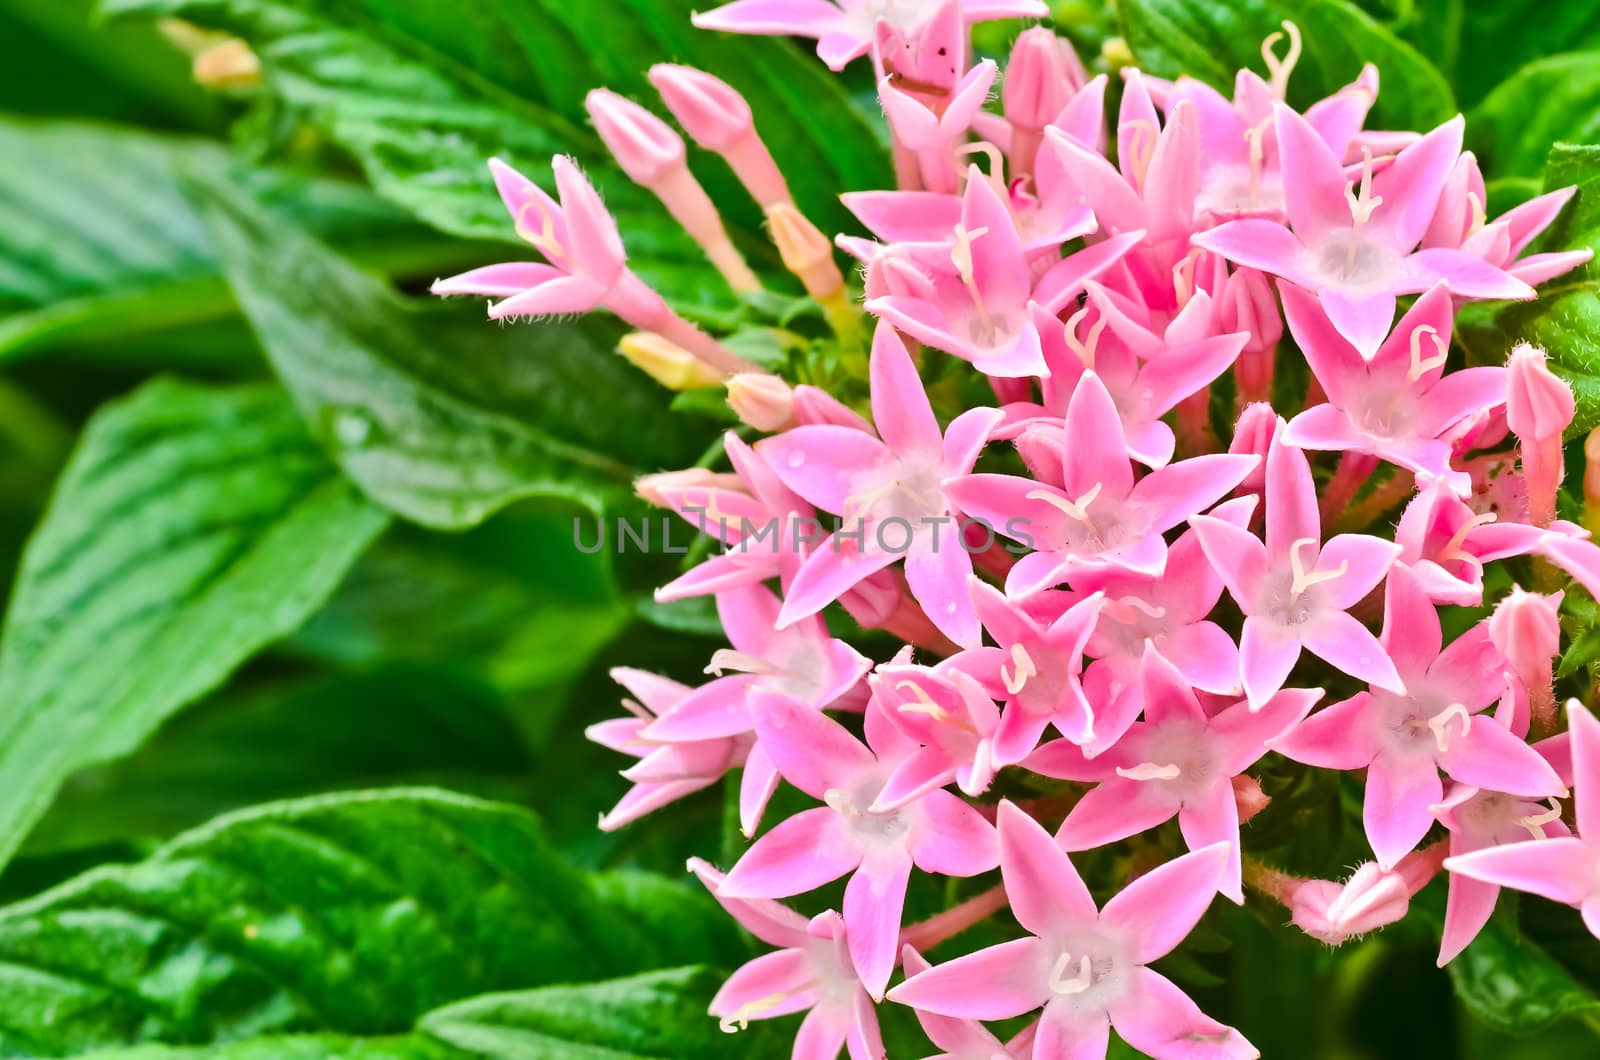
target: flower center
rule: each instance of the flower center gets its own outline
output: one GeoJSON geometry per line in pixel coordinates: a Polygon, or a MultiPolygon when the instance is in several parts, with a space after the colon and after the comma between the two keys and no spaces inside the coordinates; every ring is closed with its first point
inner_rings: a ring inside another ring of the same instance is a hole
{"type": "Polygon", "coordinates": [[[911,825],[903,810],[875,813],[867,810],[876,797],[881,785],[870,785],[865,789],[852,792],[842,789],[828,789],[824,794],[824,803],[843,817],[850,835],[861,846],[884,849],[902,846],[911,825]]]}

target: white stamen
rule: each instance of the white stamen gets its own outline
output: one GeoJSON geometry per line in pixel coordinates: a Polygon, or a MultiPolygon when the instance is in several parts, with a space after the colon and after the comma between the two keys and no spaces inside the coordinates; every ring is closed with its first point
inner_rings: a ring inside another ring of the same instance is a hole
{"type": "Polygon", "coordinates": [[[1348,572],[1348,561],[1342,561],[1336,570],[1326,571],[1306,571],[1301,554],[1302,547],[1309,545],[1315,549],[1317,542],[1315,538],[1301,538],[1292,543],[1289,554],[1292,576],[1289,599],[1291,604],[1307,589],[1317,584],[1335,580],[1348,572]]]}
{"type": "Polygon", "coordinates": [[[1009,194],[1004,176],[1005,166],[1003,155],[995,144],[987,141],[979,141],[959,146],[956,151],[957,155],[981,154],[989,161],[989,172],[985,175],[1004,203],[1009,206],[1009,194]]]}
{"type": "Polygon", "coordinates": [[[554,218],[543,202],[536,198],[530,198],[521,205],[514,220],[514,230],[543,254],[554,264],[558,261],[570,261],[569,257],[555,235],[554,218]],[[540,226],[537,232],[526,225],[526,216],[531,209],[537,209],[540,216],[540,226]]]}
{"type": "Polygon", "coordinates": [[[1410,337],[1410,365],[1406,378],[1407,383],[1415,383],[1426,373],[1445,364],[1448,358],[1448,346],[1432,325],[1420,325],[1412,330],[1410,337]],[[1435,356],[1424,359],[1421,352],[1421,339],[1425,335],[1432,339],[1436,350],[1435,356]]]}
{"type": "Polygon", "coordinates": [[[1053,993],[1068,996],[1082,993],[1093,985],[1091,958],[1087,955],[1082,956],[1078,963],[1077,973],[1070,980],[1062,977],[1072,964],[1070,955],[1063,952],[1054,964],[1048,980],[1048,985],[1053,993]]]}
{"type": "Polygon", "coordinates": [[[1372,214],[1383,202],[1382,197],[1371,195],[1372,169],[1372,158],[1370,148],[1362,146],[1363,160],[1361,177],[1357,188],[1346,187],[1344,193],[1351,213],[1353,225],[1347,255],[1345,271],[1347,275],[1353,270],[1357,248],[1360,242],[1359,233],[1372,214]]]}
{"type": "Polygon", "coordinates": [[[721,676],[728,671],[733,671],[764,675],[776,675],[785,671],[769,661],[754,655],[732,649],[718,649],[713,654],[703,673],[721,676]]]}
{"type": "Polygon", "coordinates": [[[987,233],[988,227],[980,227],[969,232],[959,221],[954,230],[954,239],[950,253],[950,260],[956,269],[974,304],[987,341],[992,345],[994,340],[994,327],[983,301],[982,295],[976,283],[971,243],[987,233]]]}
{"type": "Polygon", "coordinates": [[[1193,247],[1171,270],[1177,303],[1180,308],[1186,305],[1193,296],[1195,291],[1194,273],[1202,252],[1201,248],[1193,247]]]}
{"type": "Polygon", "coordinates": [[[1440,550],[1439,555],[1440,560],[1457,560],[1468,564],[1481,572],[1483,565],[1480,559],[1464,550],[1465,539],[1477,527],[1495,522],[1498,517],[1493,511],[1476,515],[1462,524],[1440,550]]]}
{"type": "Polygon", "coordinates": [[[1269,71],[1269,82],[1277,99],[1285,99],[1288,80],[1301,55],[1302,43],[1300,31],[1294,22],[1286,20],[1282,22],[1283,32],[1275,32],[1267,37],[1262,43],[1262,56],[1269,71]],[[1282,60],[1277,56],[1274,49],[1279,40],[1284,38],[1286,32],[1288,40],[1288,48],[1282,60]]]}
{"type": "Polygon", "coordinates": [[[1097,483],[1075,500],[1069,500],[1051,491],[1039,490],[1031,491],[1025,494],[1025,499],[1044,501],[1073,518],[1084,523],[1089,523],[1088,507],[1100,493],[1104,483],[1097,483]]]}
{"type": "Polygon", "coordinates": [[[1486,224],[1486,207],[1483,199],[1475,192],[1467,192],[1471,220],[1467,234],[1468,237],[1477,233],[1486,224]]]}
{"type": "Polygon", "coordinates": [[[1560,819],[1562,810],[1557,799],[1553,797],[1546,801],[1550,808],[1540,813],[1517,818],[1515,823],[1527,829],[1534,840],[1547,838],[1542,826],[1560,819]]]}
{"type": "Polygon", "coordinates": [[[1039,674],[1036,665],[1022,644],[1018,643],[1011,646],[1010,654],[1015,669],[1008,670],[1002,663],[1001,674],[1004,685],[1008,693],[1014,696],[1022,691],[1028,679],[1039,674]]]}
{"type": "Polygon", "coordinates": [[[1102,315],[1089,330],[1086,342],[1079,340],[1077,333],[1078,325],[1091,311],[1089,306],[1085,305],[1072,315],[1064,325],[1064,339],[1067,345],[1079,358],[1086,368],[1093,369],[1098,341],[1109,321],[1102,315]]]}
{"type": "Polygon", "coordinates": [[[1245,130],[1243,134],[1247,144],[1250,171],[1249,184],[1249,205],[1253,210],[1259,205],[1259,185],[1264,162],[1264,135],[1274,119],[1269,116],[1255,126],[1245,130]]]}
{"type": "Polygon", "coordinates": [[[1460,737],[1464,738],[1469,734],[1472,718],[1462,703],[1452,703],[1441,712],[1429,719],[1428,726],[1434,735],[1440,753],[1448,752],[1450,739],[1450,722],[1456,718],[1460,718],[1460,737]]]}
{"type": "Polygon", "coordinates": [[[823,801],[829,808],[840,814],[850,816],[856,815],[857,809],[853,798],[850,793],[843,790],[830,788],[825,791],[823,801]]]}
{"type": "Polygon", "coordinates": [[[789,993],[776,993],[742,1005],[733,1013],[719,1019],[718,1024],[720,1031],[731,1034],[747,1029],[750,1018],[758,1018],[761,1014],[777,1007],[789,997],[789,993]]]}
{"type": "Polygon", "coordinates": [[[1119,127],[1119,135],[1123,128],[1132,130],[1128,163],[1136,184],[1142,187],[1146,179],[1148,168],[1153,158],[1159,136],[1159,130],[1153,121],[1146,119],[1139,119],[1125,123],[1119,127]]]}
{"type": "Polygon", "coordinates": [[[929,694],[921,685],[909,680],[902,680],[895,683],[895,689],[908,689],[915,698],[915,702],[903,702],[895,708],[902,713],[926,714],[939,721],[947,721],[951,717],[948,711],[933,700],[929,694]]]}
{"type": "Polygon", "coordinates": [[[1127,779],[1136,781],[1167,780],[1177,779],[1181,774],[1181,768],[1175,764],[1168,764],[1164,765],[1148,762],[1143,762],[1131,768],[1117,767],[1115,771],[1118,776],[1127,779]]]}

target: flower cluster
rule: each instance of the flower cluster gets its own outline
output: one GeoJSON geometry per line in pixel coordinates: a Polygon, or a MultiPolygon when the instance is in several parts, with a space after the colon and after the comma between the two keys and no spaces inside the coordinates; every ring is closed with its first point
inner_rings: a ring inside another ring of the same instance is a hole
{"type": "MultiPolygon", "coordinates": [[[[1166,82],[1131,68],[1092,77],[1067,43],[1042,26],[1020,33],[1005,69],[969,54],[972,21],[1045,14],[1034,0],[738,0],[696,19],[702,29],[809,36],[832,68],[869,58],[892,139],[897,187],[841,195],[865,231],[833,242],[859,264],[863,291],[847,284],[828,239],[799,212],[739,93],[701,70],[661,65],[649,78],[694,144],[723,157],[766,213],[781,259],[820,307],[841,348],[870,335],[863,402],[763,371],[678,314],[628,269],[618,229],[572,160],[555,159],[558,201],[498,161],[493,174],[518,229],[545,261],[489,266],[436,284],[436,292],[489,294],[495,318],[609,309],[637,329],[622,351],[669,386],[723,384],[745,428],[726,434],[727,471],[689,468],[642,480],[640,494],[690,519],[724,546],[658,592],[663,602],[712,594],[728,639],[697,688],[637,670],[616,670],[632,716],[593,726],[590,737],[633,758],[630,793],[600,823],[616,829],[739,770],[739,819],[751,845],[725,872],[697,859],[690,868],[729,913],[774,950],[738,970],[711,1004],[726,1029],[803,1011],[794,1057],[883,1057],[877,1006],[909,1005],[947,1057],[1101,1057],[1111,1031],[1152,1057],[1250,1057],[1256,1050],[1149,965],[1181,943],[1217,897],[1281,902],[1283,919],[1331,945],[1394,921],[1433,877],[1449,878],[1440,963],[1454,958],[1486,923],[1502,886],[1576,906],[1600,936],[1600,724],[1576,701],[1560,710],[1553,676],[1564,575],[1600,590],[1600,548],[1557,510],[1572,392],[1527,345],[1500,364],[1463,367],[1451,343],[1455,311],[1468,300],[1534,298],[1534,285],[1588,260],[1587,252],[1522,254],[1572,193],[1544,194],[1494,219],[1459,117],[1425,132],[1366,129],[1377,69],[1300,112],[1283,99],[1301,44],[1293,24],[1263,45],[1268,77],[1240,71],[1232,98],[1188,77],[1166,82]],[[1343,882],[1295,877],[1251,855],[1240,826],[1270,803],[1257,763],[1364,775],[1363,826],[1374,859],[1343,882]],[[978,877],[998,869],[1000,879],[926,920],[904,922],[914,876],[978,877]],[[1128,883],[1099,905],[1079,873],[1086,859],[1177,818],[1112,866],[1128,883]],[[920,953],[993,916],[1016,937],[931,966],[920,953]],[[845,618],[905,644],[875,661],[829,630],[845,618]],[[968,407],[924,385],[932,377],[984,381],[993,402],[968,407]],[[769,800],[785,782],[816,803],[760,830],[769,800]],[[809,918],[781,903],[843,879],[825,911],[809,918]],[[1039,1015],[1004,1042],[982,1023],[1039,1015]]],[[[736,291],[760,288],[687,164],[685,140],[642,105],[599,89],[588,98],[594,125],[626,174],[659,197],[736,291]]]]}

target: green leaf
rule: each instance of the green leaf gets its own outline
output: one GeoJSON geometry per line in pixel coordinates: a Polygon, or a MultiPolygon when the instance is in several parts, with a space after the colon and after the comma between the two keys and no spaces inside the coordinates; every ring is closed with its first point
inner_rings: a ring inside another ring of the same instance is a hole
{"type": "Polygon", "coordinates": [[[1550,56],[1526,65],[1501,84],[1474,109],[1467,123],[1471,146],[1477,153],[1483,170],[1499,179],[1514,176],[1538,176],[1543,170],[1550,150],[1557,142],[1582,143],[1600,139],[1600,50],[1550,56]]]}
{"type": "Polygon", "coordinates": [[[319,1034],[315,1035],[275,1035],[196,1047],[178,1047],[156,1044],[99,1050],[83,1055],[86,1060],[481,1060],[476,1054],[468,1054],[428,1036],[411,1034],[357,1039],[346,1035],[319,1034]]]}
{"type": "MultiPolygon", "coordinates": [[[[788,41],[700,33],[689,26],[690,0],[615,0],[602,18],[588,5],[549,0],[507,5],[487,0],[379,0],[331,5],[309,0],[108,0],[107,12],[179,17],[246,37],[263,61],[269,87],[283,103],[356,157],[376,189],[429,223],[454,234],[512,242],[516,239],[484,166],[490,156],[501,156],[548,187],[550,155],[570,152],[588,168],[618,218],[635,267],[672,299],[689,304],[728,304],[732,297],[698,250],[651,195],[622,177],[586,124],[581,92],[603,84],[647,99],[642,74],[655,61],[679,61],[701,66],[733,82],[751,100],[760,130],[789,177],[800,206],[827,231],[850,224],[837,193],[887,184],[888,166],[880,135],[851,103],[837,79],[788,41]]],[[[775,268],[776,257],[760,231],[761,217],[721,162],[697,157],[696,168],[748,253],[775,268]]]]}
{"type": "MultiPolygon", "coordinates": [[[[610,978],[664,966],[684,948],[715,949],[712,940],[685,940],[666,948],[637,928],[634,913],[612,903],[588,876],[569,867],[550,847],[536,818],[521,809],[433,791],[395,788],[268,805],[223,818],[179,838],[143,863],[98,869],[34,899],[0,910],[0,1052],[55,1055],[147,1042],[194,1045],[274,1034],[324,1032],[364,1036],[402,1034],[430,1009],[479,994],[610,978]]],[[[660,898],[695,917],[711,900],[681,887],[660,898]]],[[[555,1004],[534,1009],[554,1019],[564,1010],[555,1004]]]]}
{"type": "MultiPolygon", "coordinates": [[[[1469,2],[1462,4],[1457,85],[1462,104],[1472,104],[1511,77],[1522,66],[1545,56],[1600,46],[1600,8],[1584,3],[1550,3],[1545,0],[1496,0],[1492,3],[1469,2]]],[[[1426,32],[1429,27],[1419,27],[1419,32],[1426,32]]]]}
{"type": "Polygon", "coordinates": [[[157,380],[103,411],[89,424],[25,553],[0,642],[0,864],[8,859],[72,770],[127,754],[176,709],[218,685],[240,662],[296,628],[317,608],[387,521],[383,513],[360,498],[311,444],[280,391],[266,386],[219,390],[157,380]]]}
{"type": "Polygon", "coordinates": [[[721,980],[720,974],[692,966],[581,986],[564,986],[472,999],[429,1014],[420,1025],[426,1032],[458,1047],[501,1060],[713,1060],[784,1055],[793,1030],[758,1021],[736,1035],[723,1034],[705,1010],[721,980]]]}
{"type": "MultiPolygon", "coordinates": [[[[1235,71],[1244,67],[1262,71],[1261,42],[1287,19],[1297,23],[1303,38],[1303,54],[1289,82],[1290,101],[1301,107],[1353,81],[1366,61],[1379,67],[1382,88],[1374,113],[1374,127],[1427,130],[1456,112],[1449,84],[1436,68],[1414,49],[1347,0],[1117,0],[1122,31],[1139,64],[1149,72],[1170,78],[1184,72],[1231,93],[1235,71]]],[[[1287,46],[1280,40],[1278,54],[1287,46]]]]}
{"type": "Polygon", "coordinates": [[[1458,996],[1475,1015],[1497,1029],[1521,1035],[1530,1034],[1547,1029],[1563,1017],[1580,1012],[1592,1018],[1600,1015],[1600,1000],[1577,983],[1565,969],[1529,938],[1513,936],[1498,920],[1492,920],[1447,968],[1458,996]]]}
{"type": "Polygon", "coordinates": [[[481,305],[407,302],[303,233],[278,221],[236,194],[208,188],[202,194],[226,275],[270,360],[317,438],[364,493],[407,519],[438,529],[471,527],[514,500],[535,496],[567,498],[597,511],[630,492],[630,481],[641,472],[693,461],[705,439],[688,439],[691,427],[669,414],[666,394],[593,338],[606,321],[511,327],[486,321],[481,305]]]}
{"type": "MultiPolygon", "coordinates": [[[[110,337],[124,343],[131,336],[224,317],[235,312],[203,222],[182,193],[180,174],[198,174],[220,179],[233,165],[224,145],[193,138],[160,135],[82,122],[41,123],[0,118],[0,360],[46,345],[110,337]]],[[[267,168],[251,169],[245,183],[276,211],[339,241],[356,258],[376,267],[412,272],[462,258],[460,247],[405,222],[404,216],[363,188],[267,168]]]]}
{"type": "MultiPolygon", "coordinates": [[[[1537,300],[1512,304],[1494,315],[1492,327],[1478,327],[1471,339],[1473,356],[1480,361],[1499,361],[1514,343],[1526,341],[1545,348],[1555,369],[1572,384],[1577,400],[1577,412],[1568,436],[1586,432],[1600,423],[1600,270],[1592,260],[1587,266],[1557,278],[1540,290],[1537,300]]],[[[1586,247],[1600,251],[1600,146],[1558,144],[1551,152],[1545,175],[1546,190],[1575,185],[1577,194],[1547,232],[1540,246],[1548,250],[1586,247]]]]}
{"type": "Polygon", "coordinates": [[[396,662],[355,673],[313,677],[297,676],[227,688],[184,711],[135,754],[109,765],[82,771],[71,779],[23,848],[29,857],[134,839],[163,840],[220,814],[259,803],[329,791],[401,784],[438,784],[479,796],[521,800],[529,796],[533,780],[530,756],[498,693],[450,668],[396,662]]]}

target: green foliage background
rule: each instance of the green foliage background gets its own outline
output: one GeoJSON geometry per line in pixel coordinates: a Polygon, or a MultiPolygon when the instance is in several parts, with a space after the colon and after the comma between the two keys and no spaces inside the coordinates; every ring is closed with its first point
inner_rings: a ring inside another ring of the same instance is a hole
{"type": "MultiPolygon", "coordinates": [[[[836,79],[793,43],[693,32],[684,0],[126,0],[0,0],[0,584],[9,594],[0,641],[0,998],[0,1055],[142,1058],[674,1058],[787,1056],[790,1024],[723,1036],[703,1010],[722,975],[756,950],[681,871],[689,853],[728,859],[736,836],[717,790],[615,835],[593,827],[622,789],[616,757],[583,741],[581,729],[617,707],[605,668],[625,662],[691,679],[716,643],[708,609],[648,603],[682,557],[585,555],[573,548],[573,518],[644,517],[628,486],[636,474],[704,460],[724,423],[705,402],[685,412],[611,352],[620,330],[609,320],[492,327],[477,306],[419,298],[431,278],[505,256],[510,233],[482,163],[499,154],[537,178],[555,150],[582,158],[619,217],[635,266],[687,310],[726,329],[808,311],[798,302],[737,302],[651,200],[608,166],[582,112],[582,92],[596,83],[642,96],[647,65],[669,59],[712,69],[745,92],[803,207],[830,230],[848,225],[835,193],[888,182],[883,136],[863,71],[836,79]],[[205,92],[155,27],[170,18],[244,37],[265,66],[258,90],[205,92]]],[[[1376,61],[1384,78],[1376,125],[1425,128],[1464,108],[1496,212],[1554,184],[1581,186],[1550,246],[1599,245],[1600,9],[1520,0],[1121,0],[1057,3],[1057,24],[1091,56],[1123,54],[1166,77],[1184,71],[1225,85],[1285,17],[1306,34],[1290,100],[1304,104],[1376,61]]],[[[1433,888],[1407,923],[1333,953],[1281,925],[1281,910],[1217,906],[1171,974],[1273,1057],[1530,1059],[1600,1055],[1600,950],[1569,912],[1505,896],[1494,923],[1446,975],[1431,963],[1443,897],[1433,888]]],[[[1462,330],[1469,356],[1493,361],[1515,337],[1543,342],[1579,389],[1581,429],[1600,423],[1600,270],[1560,278],[1534,306],[1474,308],[1462,330]]],[[[1268,771],[1275,808],[1251,827],[1286,863],[1328,875],[1361,856],[1332,778],[1304,791],[1268,771]]],[[[757,213],[718,162],[695,163],[756,267],[774,272],[757,213]]],[[[927,1052],[904,1013],[885,1012],[894,1060],[927,1052]]],[[[984,26],[980,44],[998,51],[1016,27],[984,26]]],[[[951,896],[912,894],[930,912],[951,896]]]]}

